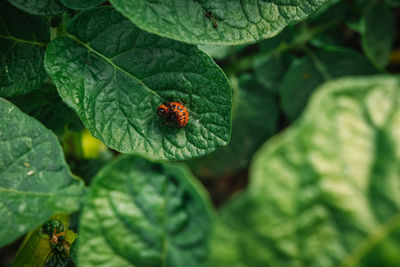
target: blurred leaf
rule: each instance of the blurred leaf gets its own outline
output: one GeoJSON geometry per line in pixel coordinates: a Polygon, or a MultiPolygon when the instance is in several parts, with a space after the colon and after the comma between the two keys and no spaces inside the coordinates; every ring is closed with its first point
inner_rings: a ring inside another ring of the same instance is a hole
{"type": "Polygon", "coordinates": [[[150,162],[143,158],[134,156],[124,156],[103,168],[95,178],[92,184],[90,197],[81,215],[78,260],[80,266],[171,266],[175,267],[184,266],[203,266],[208,256],[208,242],[212,218],[211,206],[205,192],[192,176],[187,169],[177,165],[150,162]]]}
{"type": "Polygon", "coordinates": [[[292,26],[288,26],[282,31],[277,35],[268,39],[262,41],[257,44],[261,52],[268,52],[278,48],[280,46],[284,46],[289,44],[292,43],[296,35],[299,31],[292,26]]]}
{"type": "Polygon", "coordinates": [[[334,81],[324,84],[313,97],[303,117],[283,134],[267,142],[257,153],[252,163],[250,185],[247,191],[222,209],[221,221],[217,228],[213,244],[213,260],[210,266],[400,266],[400,164],[400,77],[386,76],[376,76],[368,78],[353,77],[334,81]]]}
{"type": "Polygon", "coordinates": [[[41,224],[53,214],[57,212],[64,213],[77,211],[84,192],[82,184],[71,177],[68,167],[65,162],[61,148],[56,137],[38,122],[20,111],[12,104],[0,97],[0,219],[0,247],[11,242],[41,224]]]}
{"type": "Polygon", "coordinates": [[[233,115],[233,125],[231,141],[229,145],[219,148],[208,156],[187,162],[191,167],[196,176],[203,177],[213,177],[225,174],[229,174],[248,166],[250,158],[257,148],[268,138],[276,132],[278,116],[278,110],[276,97],[272,94],[264,90],[260,84],[251,75],[245,75],[240,78],[239,90],[234,94],[235,103],[233,115]]]}
{"type": "Polygon", "coordinates": [[[286,53],[282,54],[279,53],[265,57],[260,57],[256,58],[253,62],[253,66],[254,72],[255,77],[262,86],[269,91],[273,93],[278,93],[279,85],[282,81],[283,78],[289,67],[293,57],[286,53]]]}
{"type": "Polygon", "coordinates": [[[356,33],[362,34],[364,30],[364,26],[363,26],[360,18],[358,17],[356,18],[350,18],[347,20],[346,21],[346,26],[353,31],[358,32],[356,33]]]}
{"type": "Polygon", "coordinates": [[[81,12],[72,20],[68,28],[70,36],[53,40],[49,45],[46,54],[46,68],[56,85],[63,100],[76,111],[84,124],[94,136],[110,147],[121,152],[133,152],[161,159],[186,159],[206,155],[219,146],[229,143],[231,127],[231,90],[225,75],[211,59],[195,47],[149,34],[137,28],[119,13],[110,7],[102,7],[81,12]],[[173,126],[165,125],[156,113],[157,108],[161,103],[181,100],[190,111],[190,118],[186,127],[179,129],[173,126]]]}
{"type": "Polygon", "coordinates": [[[265,205],[254,198],[250,198],[243,194],[237,196],[226,205],[221,208],[219,217],[214,224],[213,235],[211,239],[211,253],[209,262],[207,266],[212,267],[216,266],[227,267],[242,267],[289,266],[281,259],[276,259],[273,257],[279,257],[279,253],[275,255],[276,251],[272,246],[258,231],[262,226],[267,224],[265,217],[265,205]]]}
{"type": "Polygon", "coordinates": [[[91,182],[94,177],[102,167],[108,163],[111,159],[107,159],[101,158],[99,159],[80,159],[76,160],[72,159],[68,162],[69,166],[75,175],[76,175],[82,179],[86,185],[90,185],[91,182]]]}
{"type": "Polygon", "coordinates": [[[184,42],[199,44],[238,44],[249,43],[274,36],[282,30],[285,26],[305,19],[329,0],[311,0],[307,1],[293,0],[288,3],[284,1],[248,1],[244,3],[240,1],[212,0],[198,1],[194,0],[177,3],[171,0],[158,0],[154,1],[138,0],[110,0],[116,9],[132,20],[138,27],[153,33],[184,42]]]}
{"type": "Polygon", "coordinates": [[[104,144],[90,134],[90,132],[85,129],[84,131],[80,132],[78,138],[81,142],[81,147],[79,148],[81,153],[78,157],[71,158],[69,162],[70,167],[74,174],[75,174],[83,179],[86,185],[89,185],[94,177],[102,167],[112,160],[114,156],[113,152],[106,148],[104,144]]]}
{"type": "MultiPolygon", "coordinates": [[[[316,34],[309,40],[309,44],[313,46],[318,48],[327,50],[332,49],[338,49],[343,46],[347,46],[348,39],[356,35],[356,33],[344,27],[340,24],[335,21],[329,25],[325,24],[326,25],[325,29],[321,30],[318,34],[316,34]]],[[[313,26],[318,29],[318,28],[323,29],[319,26],[313,26]]],[[[356,27],[355,23],[353,26],[356,27]]]]}
{"type": "Polygon", "coordinates": [[[306,105],[309,97],[320,84],[327,80],[344,76],[357,75],[366,75],[374,73],[376,71],[366,58],[354,51],[346,49],[332,49],[328,50],[320,50],[316,52],[310,52],[309,56],[293,62],[289,69],[285,75],[279,89],[282,108],[285,114],[290,121],[294,121],[300,114],[306,105]]]}
{"type": "Polygon", "coordinates": [[[353,1],[330,0],[328,4],[325,5],[305,22],[311,28],[319,28],[324,26],[322,25],[330,25],[326,29],[322,31],[310,40],[310,44],[317,47],[324,49],[341,46],[345,43],[345,38],[348,37],[351,32],[347,29],[342,26],[342,23],[352,17],[354,5],[353,1]]]}
{"type": "Polygon", "coordinates": [[[352,14],[354,4],[353,1],[344,1],[332,0],[312,16],[304,23],[311,29],[315,28],[316,29],[324,27],[327,28],[317,34],[310,40],[310,44],[319,48],[326,49],[334,47],[338,47],[343,45],[348,37],[352,32],[342,26],[342,23],[348,20],[352,17],[353,13],[352,14]]]}
{"type": "Polygon", "coordinates": [[[311,39],[309,43],[314,46],[321,49],[334,49],[338,47],[341,47],[345,42],[345,41],[342,34],[343,30],[339,28],[335,27],[325,31],[311,39]]]}
{"type": "Polygon", "coordinates": [[[218,60],[224,59],[229,53],[233,48],[232,46],[221,46],[203,45],[199,45],[198,48],[205,53],[211,57],[218,60]]]}
{"type": "Polygon", "coordinates": [[[390,6],[395,7],[396,7],[400,6],[400,0],[385,0],[385,3],[390,6]]]}
{"type": "Polygon", "coordinates": [[[380,2],[375,2],[367,7],[363,15],[362,22],[364,31],[362,35],[362,45],[366,55],[372,61],[374,65],[380,69],[382,69],[388,64],[392,48],[395,30],[395,18],[391,10],[385,5],[380,2]]]}
{"type": "Polygon", "coordinates": [[[81,10],[85,9],[89,9],[94,7],[106,1],[106,0],[65,0],[61,0],[62,3],[67,7],[73,9],[81,10]]]}
{"type": "Polygon", "coordinates": [[[43,63],[46,43],[49,41],[49,25],[46,19],[43,17],[26,14],[2,0],[0,4],[0,59],[2,63],[0,67],[0,96],[6,97],[24,94],[38,88],[46,77],[46,73],[43,67],[43,63]]]}
{"type": "Polygon", "coordinates": [[[345,19],[349,14],[351,11],[353,3],[352,1],[330,0],[328,0],[326,4],[311,16],[310,17],[307,21],[307,23],[314,23],[318,25],[319,24],[326,23],[329,21],[333,21],[333,20],[337,21],[345,19]]]}
{"type": "Polygon", "coordinates": [[[70,257],[71,261],[75,263],[76,265],[78,258],[78,252],[80,248],[79,243],[79,239],[77,239],[79,238],[75,239],[70,248],[70,257]]]}
{"type": "Polygon", "coordinates": [[[16,7],[22,10],[31,14],[38,15],[48,15],[46,16],[58,15],[62,13],[66,10],[59,0],[7,0],[16,7]]]}
{"type": "Polygon", "coordinates": [[[61,134],[65,130],[65,126],[68,125],[68,129],[79,131],[83,129],[83,126],[78,116],[63,102],[58,94],[57,90],[53,84],[44,83],[41,88],[22,96],[13,97],[8,99],[25,113],[26,113],[38,120],[51,130],[57,134],[61,134]]]}

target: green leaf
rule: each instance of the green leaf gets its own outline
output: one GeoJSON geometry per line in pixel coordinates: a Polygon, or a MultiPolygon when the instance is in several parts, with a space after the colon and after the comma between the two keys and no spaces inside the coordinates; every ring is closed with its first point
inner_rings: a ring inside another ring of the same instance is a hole
{"type": "Polygon", "coordinates": [[[46,19],[42,17],[27,14],[17,9],[5,2],[0,2],[0,58],[2,65],[0,68],[0,96],[6,97],[11,96],[24,94],[38,88],[46,77],[46,73],[43,67],[43,63],[46,43],[49,41],[49,25],[46,19]]]}
{"type": "Polygon", "coordinates": [[[70,257],[71,261],[75,263],[76,264],[78,260],[78,252],[80,248],[79,243],[80,245],[78,237],[77,239],[75,239],[70,248],[70,257]]]}
{"type": "Polygon", "coordinates": [[[62,13],[66,10],[59,0],[7,0],[16,7],[22,10],[31,14],[38,15],[48,15],[46,16],[58,15],[62,13]]]}
{"type": "Polygon", "coordinates": [[[61,0],[62,3],[67,7],[73,9],[81,10],[84,9],[89,9],[94,7],[106,1],[104,0],[83,0],[85,1],[79,0],[61,0]]]}
{"type": "Polygon", "coordinates": [[[344,35],[343,27],[338,26],[345,22],[350,29],[355,30],[355,26],[359,24],[359,15],[355,18],[353,18],[356,8],[353,1],[330,0],[329,3],[322,8],[307,20],[307,25],[315,25],[313,29],[321,29],[325,27],[325,29],[314,36],[309,42],[311,45],[324,49],[333,48],[348,45],[351,31],[344,35]],[[358,21],[353,21],[355,19],[358,21]]]}
{"type": "Polygon", "coordinates": [[[292,56],[286,53],[282,54],[274,54],[263,57],[258,57],[254,59],[253,64],[254,73],[255,77],[260,84],[267,90],[273,93],[278,93],[279,86],[283,79],[287,70],[290,66],[292,60],[292,56]]]}
{"type": "Polygon", "coordinates": [[[389,6],[395,7],[399,7],[400,5],[400,0],[385,0],[385,3],[389,6]]]}
{"type": "Polygon", "coordinates": [[[77,211],[84,191],[82,183],[72,178],[64,159],[60,144],[55,136],[38,122],[20,111],[12,104],[0,97],[0,226],[0,246],[10,243],[25,233],[41,224],[53,214],[63,212],[63,213],[77,211]]]}
{"type": "Polygon", "coordinates": [[[251,198],[246,194],[241,194],[237,196],[226,205],[221,208],[219,217],[214,224],[213,235],[211,239],[210,250],[210,259],[207,266],[211,267],[218,266],[242,267],[255,266],[253,267],[274,266],[291,266],[283,259],[275,260],[279,255],[269,242],[262,237],[258,230],[266,223],[265,218],[265,207],[262,202],[255,198],[251,198]]]}
{"type": "Polygon", "coordinates": [[[223,209],[221,223],[218,227],[213,244],[213,262],[219,263],[211,266],[356,266],[398,266],[400,262],[400,171],[399,167],[400,155],[400,77],[386,76],[375,76],[367,78],[356,77],[337,80],[324,84],[313,97],[304,115],[298,122],[281,135],[267,142],[257,153],[252,163],[250,185],[247,191],[223,209]],[[221,264],[235,261],[235,265],[221,264]]]}
{"type": "Polygon", "coordinates": [[[326,23],[330,21],[341,21],[350,16],[352,11],[351,9],[355,6],[353,2],[349,1],[333,0],[328,0],[326,4],[311,16],[310,17],[307,21],[307,23],[321,24],[326,23]]]}
{"type": "MultiPolygon", "coordinates": [[[[342,34],[342,29],[338,27],[333,27],[317,35],[308,42],[313,46],[317,48],[324,49],[336,49],[340,47],[346,46],[346,41],[343,35],[342,34]]],[[[355,24],[351,25],[355,27],[355,24]]],[[[348,22],[347,26],[350,25],[348,22]]]]}
{"type": "Polygon", "coordinates": [[[367,7],[362,18],[362,23],[364,30],[362,37],[362,46],[367,56],[376,67],[383,69],[388,64],[394,39],[395,29],[395,18],[392,11],[385,5],[379,2],[375,2],[367,7]]]}
{"type": "Polygon", "coordinates": [[[266,91],[251,75],[245,75],[240,78],[239,90],[235,92],[234,97],[235,103],[233,111],[233,125],[231,141],[229,145],[219,148],[208,156],[201,158],[192,160],[188,162],[194,173],[202,178],[218,176],[224,174],[230,174],[238,170],[246,168],[249,164],[249,160],[258,147],[268,138],[272,136],[276,131],[278,119],[278,108],[276,96],[266,91]]]}
{"type": "Polygon", "coordinates": [[[110,7],[102,7],[79,13],[68,27],[71,36],[53,40],[49,45],[46,53],[45,66],[64,101],[76,111],[86,127],[98,138],[108,146],[121,152],[133,152],[147,155],[153,158],[168,159],[185,159],[202,156],[229,142],[231,127],[231,90],[225,75],[210,58],[195,47],[149,34],[136,28],[131,22],[110,7]],[[179,129],[174,126],[165,125],[156,112],[158,106],[163,102],[182,101],[189,110],[190,117],[187,126],[179,129]]]}
{"type": "Polygon", "coordinates": [[[315,91],[317,87],[325,81],[343,76],[358,75],[367,75],[377,72],[365,57],[352,50],[342,49],[331,49],[329,50],[320,50],[316,52],[308,51],[308,56],[299,60],[293,62],[283,79],[279,87],[282,108],[285,114],[290,121],[294,121],[300,114],[306,105],[311,94],[315,91]]]}
{"type": "Polygon", "coordinates": [[[303,33],[294,27],[296,26],[289,26],[285,28],[285,29],[275,36],[271,38],[262,41],[257,44],[261,52],[272,52],[272,51],[277,49],[281,46],[288,46],[295,42],[296,38],[299,38],[296,36],[303,33]]]}
{"type": "Polygon", "coordinates": [[[233,52],[234,47],[230,46],[204,45],[199,45],[198,48],[205,53],[211,57],[218,60],[221,60],[225,58],[231,53],[233,52]]]}
{"type": "Polygon", "coordinates": [[[78,260],[79,266],[175,266],[203,266],[208,257],[208,242],[212,219],[212,212],[208,198],[202,188],[191,175],[187,169],[176,165],[151,162],[143,158],[135,156],[124,156],[110,164],[100,171],[92,183],[90,196],[82,214],[80,222],[80,230],[78,260]]]}
{"type": "Polygon", "coordinates": [[[184,1],[162,0],[151,1],[143,0],[110,0],[114,7],[130,19],[140,28],[153,33],[180,41],[198,44],[238,44],[249,43],[272,37],[281,31],[285,26],[305,19],[329,0],[293,0],[289,2],[277,0],[266,1],[260,0],[255,1],[223,0],[184,1]]]}
{"type": "Polygon", "coordinates": [[[77,115],[68,107],[65,104],[61,99],[54,84],[44,83],[41,88],[25,95],[14,97],[7,99],[10,101],[25,113],[33,117],[45,125],[49,129],[50,129],[57,134],[60,134],[64,132],[66,126],[70,129],[77,131],[83,130],[83,126],[77,115]]]}

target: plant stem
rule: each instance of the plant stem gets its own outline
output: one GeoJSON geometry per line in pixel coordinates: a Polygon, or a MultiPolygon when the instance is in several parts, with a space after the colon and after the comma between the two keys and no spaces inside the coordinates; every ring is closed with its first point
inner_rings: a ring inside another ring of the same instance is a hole
{"type": "MultiPolygon", "coordinates": [[[[50,27],[50,41],[58,37],[67,36],[66,23],[68,21],[69,17],[67,14],[63,14],[61,17],[61,21],[59,23],[57,27],[50,27]]],[[[51,20],[51,18],[49,18],[49,23],[51,20]]]]}
{"type": "Polygon", "coordinates": [[[38,266],[36,267],[44,266],[53,253],[50,244],[49,240],[47,240],[39,236],[39,229],[31,232],[25,237],[24,241],[21,246],[12,263],[12,267],[25,266],[38,266]]]}
{"type": "Polygon", "coordinates": [[[82,132],[75,132],[71,131],[66,128],[61,138],[61,144],[62,142],[64,152],[67,157],[71,157],[75,159],[80,159],[84,158],[84,155],[82,145],[82,132]]]}
{"type": "Polygon", "coordinates": [[[65,36],[67,33],[66,26],[66,22],[69,18],[67,14],[66,13],[62,15],[62,19],[60,23],[57,28],[57,37],[65,36]]]}

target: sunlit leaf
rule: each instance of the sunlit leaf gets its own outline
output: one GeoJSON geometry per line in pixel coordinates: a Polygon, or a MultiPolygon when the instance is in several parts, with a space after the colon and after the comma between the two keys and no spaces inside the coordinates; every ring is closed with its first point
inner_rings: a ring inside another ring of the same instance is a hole
{"type": "Polygon", "coordinates": [[[376,76],[368,78],[348,78],[334,81],[324,84],[313,97],[304,115],[283,134],[272,139],[259,150],[252,163],[249,189],[223,209],[220,223],[217,229],[213,244],[213,260],[211,266],[353,266],[396,266],[400,264],[400,168],[400,78],[391,76],[376,76]]]}

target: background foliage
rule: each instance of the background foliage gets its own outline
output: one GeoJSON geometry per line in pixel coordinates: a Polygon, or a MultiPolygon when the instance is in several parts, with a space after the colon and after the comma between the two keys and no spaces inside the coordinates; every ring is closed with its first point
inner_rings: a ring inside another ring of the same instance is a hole
{"type": "Polygon", "coordinates": [[[297,0],[293,1],[183,0],[90,0],[9,0],[0,2],[0,247],[0,266],[11,266],[400,266],[400,254],[400,105],[400,35],[398,30],[400,1],[395,0],[297,0]],[[177,128],[174,122],[168,124],[155,112],[161,103],[179,101],[189,110],[189,122],[184,128],[177,128]]]}

